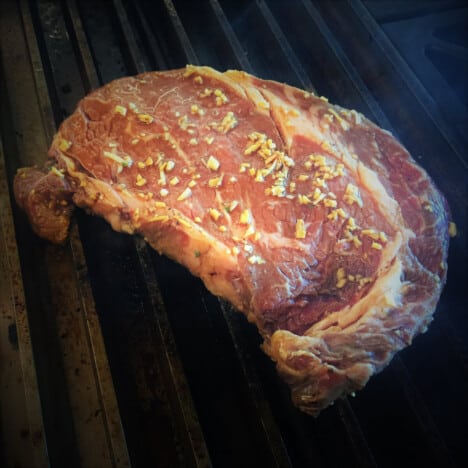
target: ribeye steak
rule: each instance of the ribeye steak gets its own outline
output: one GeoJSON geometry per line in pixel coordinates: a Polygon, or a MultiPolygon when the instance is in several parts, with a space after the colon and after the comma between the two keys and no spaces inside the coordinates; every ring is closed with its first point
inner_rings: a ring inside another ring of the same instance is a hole
{"type": "Polygon", "coordinates": [[[263,349],[276,363],[278,370],[290,386],[295,405],[314,416],[335,399],[363,387],[371,375],[379,371],[430,322],[445,280],[448,243],[448,207],[431,180],[390,133],[377,127],[359,113],[330,104],[327,99],[284,84],[263,80],[239,71],[218,72],[208,67],[189,66],[180,70],[147,73],[114,81],[84,97],[75,112],[63,122],[53,141],[45,168],[21,168],[15,179],[15,194],[37,234],[54,242],[65,241],[74,204],[106,219],[116,231],[141,234],[151,246],[186,266],[213,293],[229,301],[255,323],[264,339],[263,349]]]}

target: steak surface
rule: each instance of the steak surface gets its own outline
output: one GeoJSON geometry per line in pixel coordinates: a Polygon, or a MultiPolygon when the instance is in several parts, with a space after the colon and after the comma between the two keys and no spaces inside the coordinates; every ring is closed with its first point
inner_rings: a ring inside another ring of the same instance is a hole
{"type": "Polygon", "coordinates": [[[89,94],[79,103],[76,111],[62,123],[49,151],[50,159],[44,168],[20,168],[15,179],[15,194],[37,234],[53,242],[65,241],[74,204],[106,219],[116,231],[141,234],[153,248],[186,266],[213,293],[229,301],[255,323],[264,339],[263,349],[276,363],[277,369],[290,386],[295,405],[314,416],[337,398],[364,387],[371,375],[379,371],[430,322],[446,278],[449,216],[446,202],[427,175],[390,133],[377,127],[358,112],[330,104],[326,99],[284,84],[263,80],[239,71],[218,72],[208,67],[189,66],[180,70],[147,73],[117,80],[89,94]]]}

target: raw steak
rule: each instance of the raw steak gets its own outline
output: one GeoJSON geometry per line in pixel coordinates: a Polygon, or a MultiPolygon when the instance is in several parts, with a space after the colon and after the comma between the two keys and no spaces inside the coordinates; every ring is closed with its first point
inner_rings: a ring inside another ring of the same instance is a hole
{"type": "Polygon", "coordinates": [[[331,105],[326,99],[293,87],[260,79],[240,71],[217,72],[211,68],[188,66],[181,70],[147,73],[114,81],[84,97],[74,114],[62,123],[49,151],[50,160],[45,169],[20,168],[15,180],[15,194],[38,234],[54,242],[65,241],[73,203],[105,218],[115,230],[143,235],[151,246],[186,266],[213,293],[229,301],[255,323],[264,339],[263,349],[276,363],[277,369],[290,386],[295,405],[313,416],[336,399],[363,387],[371,375],[379,371],[430,322],[445,280],[448,242],[448,209],[445,201],[427,175],[390,133],[375,126],[358,112],[331,105]]]}

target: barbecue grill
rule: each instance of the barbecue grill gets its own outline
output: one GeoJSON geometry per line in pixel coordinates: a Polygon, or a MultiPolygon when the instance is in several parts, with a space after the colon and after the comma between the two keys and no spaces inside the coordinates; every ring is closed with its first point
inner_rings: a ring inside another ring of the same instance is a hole
{"type": "Polygon", "coordinates": [[[468,7],[463,0],[378,1],[374,0],[313,1],[143,0],[134,1],[46,0],[2,0],[0,8],[0,465],[7,467],[206,467],[301,467],[468,466],[468,372],[467,265],[468,171],[467,53],[468,7]],[[36,237],[12,196],[12,180],[18,167],[42,163],[56,128],[88,91],[116,78],[145,71],[184,67],[188,63],[209,65],[220,70],[235,68],[314,91],[347,108],[356,109],[396,135],[431,176],[448,199],[459,233],[451,242],[448,281],[432,325],[353,398],[341,399],[315,419],[300,412],[292,405],[286,385],[278,378],[273,363],[260,351],[260,336],[244,317],[206,291],[201,282],[179,266],[148,248],[142,239],[116,233],[103,221],[78,210],[66,245],[53,246],[36,237]]]}

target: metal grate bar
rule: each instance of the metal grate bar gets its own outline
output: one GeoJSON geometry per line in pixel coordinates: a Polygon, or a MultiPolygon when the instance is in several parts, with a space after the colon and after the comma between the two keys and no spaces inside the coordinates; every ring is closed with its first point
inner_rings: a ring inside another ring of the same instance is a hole
{"type": "Polygon", "coordinates": [[[123,42],[127,47],[130,58],[130,63],[132,63],[136,73],[140,73],[149,69],[149,65],[145,58],[137,53],[138,47],[136,38],[133,29],[130,24],[123,6],[121,0],[113,0],[113,5],[121,27],[124,40],[123,42]]]}
{"type": "Polygon", "coordinates": [[[76,55],[78,59],[81,59],[80,70],[84,70],[81,77],[87,91],[97,88],[99,85],[99,78],[93,63],[93,59],[91,53],[87,44],[87,40],[77,5],[76,0],[66,0],[68,18],[71,23],[71,25],[67,28],[71,35],[72,44],[76,44],[76,55]]]}
{"type": "Polygon", "coordinates": [[[467,458],[463,434],[458,428],[466,414],[466,350],[464,345],[465,295],[460,298],[460,286],[466,278],[466,160],[455,134],[441,120],[431,99],[360,0],[344,2],[213,0],[199,2],[135,0],[59,0],[4,0],[0,5],[0,95],[6,106],[0,117],[0,276],[12,279],[0,282],[0,354],[14,363],[8,368],[1,366],[0,409],[4,442],[15,444],[0,448],[0,465],[15,450],[25,450],[15,461],[25,466],[184,466],[277,466],[373,466],[397,464],[404,458],[440,466],[453,466],[467,458]],[[460,233],[451,243],[450,278],[433,325],[410,349],[402,352],[354,398],[342,399],[315,419],[300,413],[290,402],[289,388],[279,379],[273,364],[259,348],[261,338],[243,316],[212,295],[187,271],[148,248],[143,240],[116,233],[103,221],[77,210],[69,241],[63,248],[49,245],[33,236],[7,185],[17,167],[42,163],[57,126],[72,110],[85,93],[112,79],[152,69],[177,68],[187,63],[211,65],[219,69],[236,67],[262,76],[317,90],[347,107],[357,108],[400,136],[448,196],[460,233]],[[21,432],[29,420],[30,433],[21,432]]]}
{"type": "Polygon", "coordinates": [[[177,355],[173,334],[164,304],[162,300],[157,281],[148,251],[149,247],[142,239],[137,239],[136,244],[139,260],[148,290],[152,306],[153,314],[163,348],[162,352],[167,362],[168,373],[167,377],[172,383],[172,388],[168,392],[173,405],[179,408],[174,416],[179,418],[181,426],[185,431],[189,444],[191,455],[189,459],[194,461],[194,465],[198,467],[211,466],[210,457],[198,419],[181,363],[177,355]]]}
{"type": "Polygon", "coordinates": [[[209,4],[213,13],[217,20],[231,50],[231,52],[236,61],[242,70],[253,74],[253,68],[247,56],[245,51],[242,47],[223,10],[218,1],[219,0],[209,0],[209,4]]]}
{"type": "MultiPolygon", "coordinates": [[[[265,395],[261,389],[261,384],[256,372],[253,364],[245,352],[245,345],[243,337],[243,331],[236,326],[236,321],[232,318],[233,309],[229,308],[221,300],[221,309],[232,339],[237,355],[240,364],[250,391],[250,395],[258,413],[266,439],[271,451],[275,466],[281,467],[291,466],[283,440],[266,401],[265,395]]],[[[223,34],[227,36],[232,47],[232,52],[239,63],[250,69],[250,64],[246,63],[245,55],[241,53],[241,47],[220,6],[216,0],[210,0],[210,5],[217,18],[221,25],[223,34]]],[[[198,64],[198,61],[193,63],[198,64]]]]}
{"type": "Polygon", "coordinates": [[[379,27],[368,11],[360,0],[348,1],[349,5],[365,27],[373,37],[375,37],[382,49],[382,51],[395,69],[400,71],[401,77],[411,89],[415,97],[425,109],[428,115],[458,156],[465,169],[468,169],[468,162],[463,155],[467,152],[461,144],[451,129],[446,125],[441,117],[438,107],[409,66],[403,59],[389,39],[379,27]]]}
{"type": "Polygon", "coordinates": [[[176,33],[178,39],[185,56],[188,63],[194,64],[198,62],[198,58],[197,57],[183,25],[177,12],[172,0],[163,0],[164,5],[166,9],[168,16],[176,33]]]}
{"type": "Polygon", "coordinates": [[[424,436],[428,443],[434,456],[434,460],[441,466],[450,467],[455,467],[455,464],[445,443],[421,395],[413,381],[410,374],[401,357],[396,355],[390,364],[397,376],[399,385],[402,387],[405,397],[419,424],[420,431],[424,436]]]}
{"type": "Polygon", "coordinates": [[[276,39],[279,46],[287,60],[291,68],[298,77],[300,86],[309,91],[316,93],[314,86],[286,37],[272,13],[266,2],[263,0],[257,0],[256,4],[261,13],[276,39]]]}
{"type": "MultiPolygon", "coordinates": [[[[140,239],[135,239],[135,244],[140,266],[148,293],[150,297],[152,316],[155,320],[158,336],[158,340],[162,345],[161,353],[157,353],[163,361],[163,368],[168,370],[166,374],[167,382],[171,382],[172,388],[167,391],[173,407],[173,418],[181,420],[181,428],[190,448],[191,456],[186,460],[191,460],[190,464],[201,467],[210,465],[209,455],[188,388],[181,364],[177,356],[174,352],[175,346],[174,340],[165,308],[160,295],[159,288],[150,263],[147,244],[140,239]]],[[[133,35],[132,40],[127,44],[131,66],[139,73],[146,71],[146,59],[140,50],[133,35]]],[[[117,5],[116,14],[123,31],[127,30],[130,24],[126,11],[119,0],[114,0],[114,6],[117,5]]],[[[84,51],[85,56],[89,56],[87,44],[83,43],[80,50],[84,51]]]]}
{"type": "MultiPolygon", "coordinates": [[[[77,228],[73,225],[70,236],[70,243],[64,248],[47,246],[45,255],[51,298],[51,305],[55,312],[55,318],[62,355],[68,393],[73,414],[74,433],[81,460],[85,464],[104,466],[129,466],[128,456],[122,430],[116,401],[102,339],[99,323],[89,285],[82,251],[77,228]],[[73,331],[79,334],[73,336],[73,331]],[[79,278],[75,275],[79,271],[79,278]]],[[[38,94],[40,108],[44,116],[51,105],[46,90],[45,78],[42,73],[35,73],[36,88],[44,91],[38,94]]],[[[27,5],[22,3],[23,22],[30,25],[32,21],[27,5]]],[[[38,32],[33,33],[33,27],[29,25],[27,31],[29,44],[35,43],[38,32]]],[[[32,63],[40,63],[41,59],[36,48],[30,47],[32,63]]],[[[64,23],[60,24],[55,23],[56,31],[59,37],[65,30],[64,23]]],[[[55,8],[55,6],[42,3],[39,8],[55,8]]],[[[53,129],[53,122],[46,122],[46,128],[53,129]]],[[[59,17],[54,16],[53,20],[60,21],[59,17]]]]}
{"type": "Polygon", "coordinates": [[[39,468],[45,468],[49,463],[46,446],[44,426],[42,418],[35,364],[31,341],[31,337],[24,291],[10,201],[2,141],[0,137],[0,247],[4,253],[0,257],[0,347],[2,363],[0,370],[0,415],[1,427],[9,429],[2,434],[4,446],[3,454],[5,466],[27,466],[39,468]]]}
{"type": "Polygon", "coordinates": [[[155,62],[157,66],[160,70],[164,70],[168,68],[167,62],[154,36],[151,31],[150,27],[139,2],[135,2],[134,5],[137,15],[137,17],[142,27],[145,37],[148,42],[149,48],[149,52],[153,55],[155,62]]]}
{"type": "Polygon", "coordinates": [[[253,402],[271,451],[274,462],[274,466],[281,467],[288,467],[292,466],[280,431],[274,419],[263,390],[261,381],[256,371],[255,366],[248,353],[248,346],[246,341],[245,332],[238,322],[246,320],[240,316],[238,311],[234,310],[230,305],[220,300],[222,313],[227,324],[245,379],[248,384],[251,396],[253,402]]]}
{"type": "Polygon", "coordinates": [[[375,119],[380,126],[394,133],[392,125],[382,110],[381,107],[370,92],[362,79],[343,50],[340,44],[335,38],[327,26],[325,22],[314,5],[310,0],[303,0],[304,7],[326,41],[330,46],[336,58],[348,76],[373,114],[375,119]]]}

